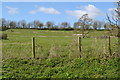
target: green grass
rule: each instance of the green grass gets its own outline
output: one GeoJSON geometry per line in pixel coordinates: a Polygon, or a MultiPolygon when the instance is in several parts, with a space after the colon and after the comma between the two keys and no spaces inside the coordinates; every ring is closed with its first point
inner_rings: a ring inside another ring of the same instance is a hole
{"type": "MultiPolygon", "coordinates": [[[[11,32],[10,29],[2,32],[8,34],[8,40],[2,40],[2,49],[3,69],[3,78],[11,78],[9,77],[16,78],[65,78],[116,78],[120,77],[118,75],[119,71],[116,69],[118,69],[118,65],[119,59],[116,54],[117,52],[117,38],[111,38],[111,45],[112,55],[114,52],[114,55],[111,59],[110,57],[108,49],[108,39],[82,38],[81,42],[82,46],[82,52],[79,52],[78,48],[77,37],[73,36],[74,32],[72,31],[63,31],[43,30],[23,29],[13,29],[14,32],[11,32]],[[31,60],[32,54],[32,37],[35,37],[36,47],[36,58],[38,59],[31,60]]],[[[109,31],[91,31],[89,35],[87,36],[100,36],[107,35],[109,31]]]]}
{"type": "Polygon", "coordinates": [[[43,60],[37,59],[16,59],[4,60],[3,63],[3,70],[2,77],[5,78],[120,78],[118,74],[119,73],[118,69],[119,63],[118,65],[118,61],[120,61],[120,59],[114,59],[106,60],[94,58],[88,59],[83,59],[77,58],[73,59],[59,58],[53,58],[51,59],[47,59],[43,60]]]}
{"type": "MultiPolygon", "coordinates": [[[[32,48],[31,50],[32,42],[32,37],[34,36],[36,40],[36,53],[37,57],[41,56],[42,53],[43,55],[43,53],[47,55],[49,52],[52,45],[55,44],[59,46],[60,46],[60,50],[61,50],[63,54],[65,54],[69,51],[68,46],[72,45],[74,45],[70,47],[72,47],[75,48],[73,47],[77,48],[77,37],[72,35],[75,33],[72,31],[56,31],[42,30],[22,29],[14,29],[13,31],[15,32],[10,32],[10,30],[5,31],[2,33],[7,33],[8,35],[8,40],[4,40],[1,42],[3,42],[2,46],[3,52],[3,56],[2,54],[3,59],[5,58],[14,57],[12,58],[17,57],[30,57],[32,53],[32,48]],[[37,33],[32,33],[35,32],[37,33]],[[44,37],[41,37],[42,36],[44,37]]],[[[108,42],[107,39],[97,39],[97,41],[93,38],[86,38],[82,39],[82,50],[85,54],[88,53],[101,53],[105,52],[103,53],[108,53],[108,44],[107,46],[108,42]]],[[[99,34],[98,36],[103,35],[107,32],[101,31],[91,31],[90,36],[92,35],[92,36],[99,34]]],[[[116,44],[117,40],[117,38],[112,38],[112,46],[112,52],[115,52],[117,48],[115,47],[117,46],[113,46],[114,45],[116,44]]]]}

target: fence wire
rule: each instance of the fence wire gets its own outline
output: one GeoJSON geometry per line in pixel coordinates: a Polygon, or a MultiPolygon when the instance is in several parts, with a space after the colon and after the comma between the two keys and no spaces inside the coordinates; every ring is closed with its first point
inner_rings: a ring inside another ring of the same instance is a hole
{"type": "MultiPolygon", "coordinates": [[[[71,57],[75,56],[73,57],[78,57],[80,53],[81,54],[82,57],[82,55],[92,56],[97,57],[95,56],[104,57],[102,56],[107,55],[109,54],[108,43],[108,38],[83,38],[81,39],[82,51],[81,53],[79,52],[78,47],[78,43],[77,39],[79,38],[76,37],[35,37],[35,49],[36,57],[40,58],[57,57],[64,57],[66,56],[71,57]]],[[[3,42],[2,47],[2,55],[3,59],[6,58],[27,58],[32,57],[32,40],[30,37],[31,43],[30,41],[28,42],[23,42],[19,41],[15,43],[7,43],[3,42]]],[[[114,37],[113,39],[111,36],[111,51],[112,53],[116,53],[118,49],[117,45],[118,38],[114,37]]]]}

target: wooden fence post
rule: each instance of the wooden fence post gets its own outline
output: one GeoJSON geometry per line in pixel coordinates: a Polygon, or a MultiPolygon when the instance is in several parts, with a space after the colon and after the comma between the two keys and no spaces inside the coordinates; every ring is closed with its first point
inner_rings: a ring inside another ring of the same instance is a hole
{"type": "Polygon", "coordinates": [[[109,35],[108,40],[108,46],[110,57],[112,55],[111,52],[111,40],[109,35]]]}
{"type": "Polygon", "coordinates": [[[32,58],[35,58],[35,38],[33,36],[32,41],[32,58]]]}
{"type": "Polygon", "coordinates": [[[81,53],[81,37],[78,37],[78,49],[81,53]]]}

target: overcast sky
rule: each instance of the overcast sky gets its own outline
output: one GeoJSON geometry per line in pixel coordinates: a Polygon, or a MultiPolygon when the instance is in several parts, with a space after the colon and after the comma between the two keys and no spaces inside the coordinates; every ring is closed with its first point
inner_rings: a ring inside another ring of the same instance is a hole
{"type": "Polygon", "coordinates": [[[3,2],[2,5],[2,17],[8,20],[14,20],[16,21],[23,20],[23,19],[27,21],[28,22],[30,22],[34,20],[38,20],[45,23],[47,21],[52,21],[57,24],[58,24],[65,21],[69,22],[71,25],[75,22],[78,21],[78,20],[82,15],[87,13],[88,15],[89,13],[89,17],[95,20],[107,21],[106,20],[106,13],[110,13],[115,7],[115,4],[112,2],[3,2]]]}

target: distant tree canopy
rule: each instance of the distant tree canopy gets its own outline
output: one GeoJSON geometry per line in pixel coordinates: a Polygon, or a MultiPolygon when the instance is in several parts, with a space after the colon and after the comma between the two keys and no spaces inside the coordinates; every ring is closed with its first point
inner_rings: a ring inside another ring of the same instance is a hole
{"type": "Polygon", "coordinates": [[[53,28],[54,24],[53,22],[49,21],[45,23],[47,24],[46,25],[48,29],[53,28]]]}
{"type": "Polygon", "coordinates": [[[3,17],[1,20],[0,18],[1,25],[0,26],[0,30],[4,31],[5,30],[7,29],[6,25],[7,27],[6,22],[6,21],[3,17]]]}
{"type": "MultiPolygon", "coordinates": [[[[92,25],[93,29],[98,30],[96,29],[101,29],[102,27],[102,23],[104,26],[105,22],[102,22],[97,20],[93,20],[93,21],[92,25]]],[[[105,28],[104,27],[104,29],[105,29],[105,28]]]]}
{"type": "Polygon", "coordinates": [[[61,24],[61,28],[69,28],[70,26],[71,25],[67,22],[62,22],[61,24]]]}
{"type": "MultiPolygon", "coordinates": [[[[12,20],[13,21],[9,21],[3,18],[1,20],[0,18],[2,25],[0,26],[0,30],[3,30],[17,28],[23,28],[27,29],[28,28],[43,29],[57,29],[72,30],[77,30],[75,31],[81,30],[85,31],[90,29],[97,30],[101,30],[99,29],[103,28],[107,30],[110,29],[114,29],[109,27],[110,25],[108,23],[101,21],[98,20],[94,21],[90,18],[89,18],[88,14],[85,14],[81,16],[78,21],[73,23],[73,25],[69,25],[71,24],[68,22],[62,22],[58,24],[55,24],[55,23],[51,21],[46,21],[48,22],[44,23],[38,20],[33,20],[35,21],[28,22],[25,20],[21,20],[17,22],[12,20]]],[[[110,19],[109,16],[108,18],[110,19]]]]}
{"type": "Polygon", "coordinates": [[[15,28],[16,26],[16,22],[12,21],[11,21],[9,25],[10,25],[10,28],[15,28]]]}

